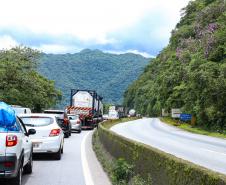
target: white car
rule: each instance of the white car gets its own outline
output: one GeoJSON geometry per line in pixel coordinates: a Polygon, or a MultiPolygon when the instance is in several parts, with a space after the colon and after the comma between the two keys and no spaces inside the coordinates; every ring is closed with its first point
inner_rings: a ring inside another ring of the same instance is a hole
{"type": "Polygon", "coordinates": [[[31,129],[27,131],[24,125],[19,119],[20,118],[16,118],[16,121],[13,126],[7,127],[2,124],[0,124],[0,180],[3,180],[3,183],[6,183],[6,185],[10,184],[11,185],[21,185],[22,183],[22,176],[23,172],[28,173],[32,173],[32,163],[33,165],[32,156],[32,149],[33,151],[32,143],[30,139],[30,134],[35,134],[35,130],[31,129]]]}
{"type": "Polygon", "coordinates": [[[31,113],[31,109],[29,108],[23,107],[16,105],[11,105],[11,106],[14,110],[16,115],[20,116],[18,115],[22,114],[30,114],[31,113]]]}
{"type": "Polygon", "coordinates": [[[25,115],[20,115],[20,117],[24,123],[27,129],[33,128],[36,130],[36,134],[32,136],[31,135],[31,139],[33,144],[33,153],[53,153],[56,160],[60,160],[61,158],[61,154],[63,153],[64,139],[64,135],[63,131],[59,125],[57,123],[57,119],[54,115],[48,114],[23,114],[25,115]]]}

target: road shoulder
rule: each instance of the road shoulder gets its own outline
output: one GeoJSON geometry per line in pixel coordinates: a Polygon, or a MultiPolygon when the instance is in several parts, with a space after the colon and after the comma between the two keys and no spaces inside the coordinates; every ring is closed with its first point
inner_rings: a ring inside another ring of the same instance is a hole
{"type": "MultiPolygon", "coordinates": [[[[91,174],[93,182],[94,185],[111,185],[111,183],[107,175],[104,171],[95,154],[92,148],[92,136],[94,132],[90,132],[92,133],[89,133],[85,142],[86,158],[86,159],[88,163],[89,170],[91,174]]],[[[85,173],[84,175],[86,175],[85,173]]]]}

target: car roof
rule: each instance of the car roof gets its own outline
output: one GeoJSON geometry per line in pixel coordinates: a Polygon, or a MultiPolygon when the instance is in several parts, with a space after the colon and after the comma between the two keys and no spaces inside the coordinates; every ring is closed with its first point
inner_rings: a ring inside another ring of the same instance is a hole
{"type": "Polygon", "coordinates": [[[41,117],[45,117],[50,118],[48,117],[53,118],[57,117],[56,116],[55,114],[51,114],[37,113],[32,113],[30,114],[20,114],[19,117],[29,117],[34,116],[41,117]]]}
{"type": "Polygon", "coordinates": [[[44,110],[44,112],[60,112],[64,113],[66,111],[62,110],[55,110],[51,109],[53,110],[44,110]]]}

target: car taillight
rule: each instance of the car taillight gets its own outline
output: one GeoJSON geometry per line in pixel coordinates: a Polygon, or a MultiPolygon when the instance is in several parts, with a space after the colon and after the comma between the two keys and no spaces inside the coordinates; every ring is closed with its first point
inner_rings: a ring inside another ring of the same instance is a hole
{"type": "Polygon", "coordinates": [[[79,120],[75,123],[80,124],[81,124],[81,121],[79,120]]]}
{"type": "Polygon", "coordinates": [[[11,147],[17,145],[18,140],[16,135],[9,135],[7,136],[6,137],[6,147],[11,147]]]}
{"type": "Polygon", "coordinates": [[[59,129],[54,129],[52,130],[51,131],[49,136],[51,137],[56,136],[58,136],[60,134],[61,130],[59,129]]]}
{"type": "Polygon", "coordinates": [[[9,168],[14,166],[14,162],[8,161],[10,162],[5,161],[7,162],[4,162],[4,167],[5,167],[9,168]]]}
{"type": "Polygon", "coordinates": [[[63,122],[64,124],[68,124],[69,122],[70,121],[66,118],[64,118],[63,122]]]}

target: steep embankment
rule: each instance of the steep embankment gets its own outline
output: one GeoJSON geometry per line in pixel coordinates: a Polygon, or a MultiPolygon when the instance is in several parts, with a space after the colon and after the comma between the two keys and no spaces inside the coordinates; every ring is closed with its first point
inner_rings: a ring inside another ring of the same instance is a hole
{"type": "Polygon", "coordinates": [[[140,75],[150,59],[145,58],[140,55],[136,55],[131,53],[123,54],[118,55],[114,54],[105,53],[99,50],[91,50],[87,49],[78,53],[72,54],[43,54],[39,68],[40,72],[49,79],[55,80],[56,87],[62,91],[63,95],[63,99],[59,107],[63,106],[68,105],[70,96],[70,89],[74,88],[85,89],[90,89],[95,90],[104,97],[104,102],[119,103],[122,101],[123,93],[130,83],[134,81],[140,75]]]}
{"type": "Polygon", "coordinates": [[[183,15],[180,21],[172,32],[169,44],[158,56],[155,60],[154,60],[146,67],[144,72],[137,81],[132,84],[125,93],[124,104],[130,107],[134,107],[139,112],[143,114],[154,115],[160,115],[162,108],[170,110],[172,108],[182,108],[184,112],[191,113],[197,117],[198,124],[207,126],[207,127],[221,130],[225,129],[226,123],[226,108],[225,104],[226,100],[226,10],[225,0],[196,0],[189,3],[187,7],[183,9],[183,15]]]}

